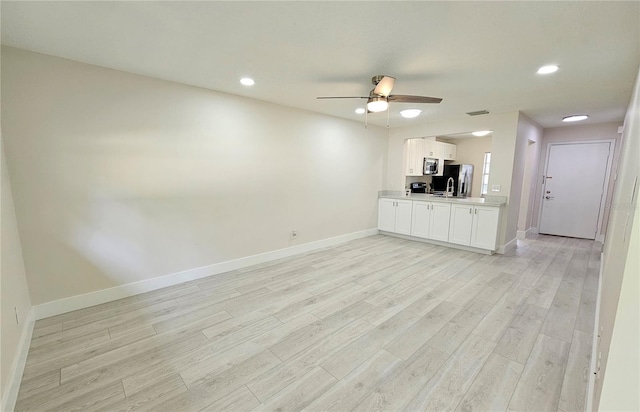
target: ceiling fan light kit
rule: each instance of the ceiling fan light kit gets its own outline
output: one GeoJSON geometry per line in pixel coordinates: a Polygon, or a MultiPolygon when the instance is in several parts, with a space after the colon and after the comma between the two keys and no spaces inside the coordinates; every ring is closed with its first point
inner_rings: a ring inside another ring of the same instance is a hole
{"type": "MultiPolygon", "coordinates": [[[[410,103],[440,103],[443,99],[434,97],[403,95],[390,95],[395,82],[395,78],[384,75],[377,75],[370,78],[375,87],[368,96],[329,96],[317,97],[317,99],[367,99],[366,109],[368,113],[377,113],[387,111],[389,107],[389,102],[410,103]]],[[[410,118],[418,116],[422,112],[418,109],[410,109],[403,111],[410,113],[407,115],[400,113],[404,118],[410,118]]]]}
{"type": "Polygon", "coordinates": [[[367,105],[367,109],[371,112],[377,113],[378,112],[382,112],[387,110],[389,105],[386,98],[381,96],[375,96],[377,97],[372,97],[368,99],[367,105]]]}

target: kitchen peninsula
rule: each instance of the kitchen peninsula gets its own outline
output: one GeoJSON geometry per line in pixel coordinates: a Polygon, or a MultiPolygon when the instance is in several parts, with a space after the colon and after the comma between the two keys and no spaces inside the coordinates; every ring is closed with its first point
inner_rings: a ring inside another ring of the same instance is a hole
{"type": "Polygon", "coordinates": [[[426,194],[407,194],[399,191],[383,191],[379,193],[378,224],[379,233],[420,241],[482,253],[492,254],[496,251],[498,231],[503,207],[506,203],[506,198],[497,196],[484,198],[464,198],[437,196],[426,194]]]}

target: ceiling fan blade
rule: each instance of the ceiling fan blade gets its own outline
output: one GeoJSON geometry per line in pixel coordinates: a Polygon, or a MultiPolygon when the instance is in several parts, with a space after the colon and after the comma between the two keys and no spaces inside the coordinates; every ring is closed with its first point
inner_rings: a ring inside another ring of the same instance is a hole
{"type": "Polygon", "coordinates": [[[374,94],[387,97],[390,94],[395,82],[395,78],[388,76],[383,76],[378,82],[373,91],[374,94]]]}
{"type": "Polygon", "coordinates": [[[325,96],[321,97],[317,97],[316,99],[367,99],[370,97],[356,96],[325,96]]]}
{"type": "Polygon", "coordinates": [[[422,96],[400,95],[391,95],[387,97],[389,101],[397,102],[416,103],[440,103],[442,100],[442,98],[430,97],[422,96]]]}

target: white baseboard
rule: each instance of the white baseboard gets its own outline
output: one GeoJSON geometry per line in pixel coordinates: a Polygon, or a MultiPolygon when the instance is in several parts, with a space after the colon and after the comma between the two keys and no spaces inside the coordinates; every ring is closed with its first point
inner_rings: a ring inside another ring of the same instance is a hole
{"type": "Polygon", "coordinates": [[[586,411],[590,412],[594,410],[595,386],[596,378],[602,379],[602,376],[598,375],[598,353],[600,350],[600,318],[599,320],[601,301],[602,283],[604,259],[604,253],[600,253],[600,270],[598,280],[598,286],[596,298],[594,328],[592,342],[592,348],[589,377],[586,399],[586,411]]]}
{"type": "Polygon", "coordinates": [[[537,233],[537,229],[536,228],[530,228],[524,231],[518,230],[517,233],[516,239],[518,240],[522,240],[526,239],[526,236],[533,233],[537,233]]]}
{"type": "Polygon", "coordinates": [[[131,296],[138,294],[221,273],[307,252],[361,238],[378,234],[378,229],[374,228],[317,241],[246,257],[187,270],[150,279],[88,293],[41,304],[35,306],[35,319],[41,319],[131,296]]]}
{"type": "Polygon", "coordinates": [[[498,248],[496,252],[498,254],[504,254],[517,247],[517,238],[514,238],[508,242],[498,248]]]}
{"type": "Polygon", "coordinates": [[[15,358],[14,358],[5,391],[2,397],[2,402],[0,406],[0,411],[13,411],[15,406],[26,363],[27,357],[34,328],[35,318],[35,312],[33,306],[26,317],[22,333],[18,345],[15,358]]]}
{"type": "Polygon", "coordinates": [[[429,239],[422,238],[390,232],[380,231],[380,234],[386,235],[403,239],[408,240],[419,242],[432,244],[471,252],[489,255],[492,255],[494,252],[490,250],[461,245],[429,239]]]}

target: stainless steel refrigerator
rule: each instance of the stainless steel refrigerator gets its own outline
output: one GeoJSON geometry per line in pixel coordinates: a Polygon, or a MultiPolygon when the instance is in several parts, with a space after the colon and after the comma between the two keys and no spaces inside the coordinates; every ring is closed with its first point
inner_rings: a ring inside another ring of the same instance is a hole
{"type": "Polygon", "coordinates": [[[454,196],[461,197],[470,197],[472,194],[473,165],[465,164],[460,164],[456,165],[445,165],[444,168],[443,176],[436,176],[432,177],[432,184],[434,192],[445,192],[449,177],[453,178],[454,184],[454,196]]]}

